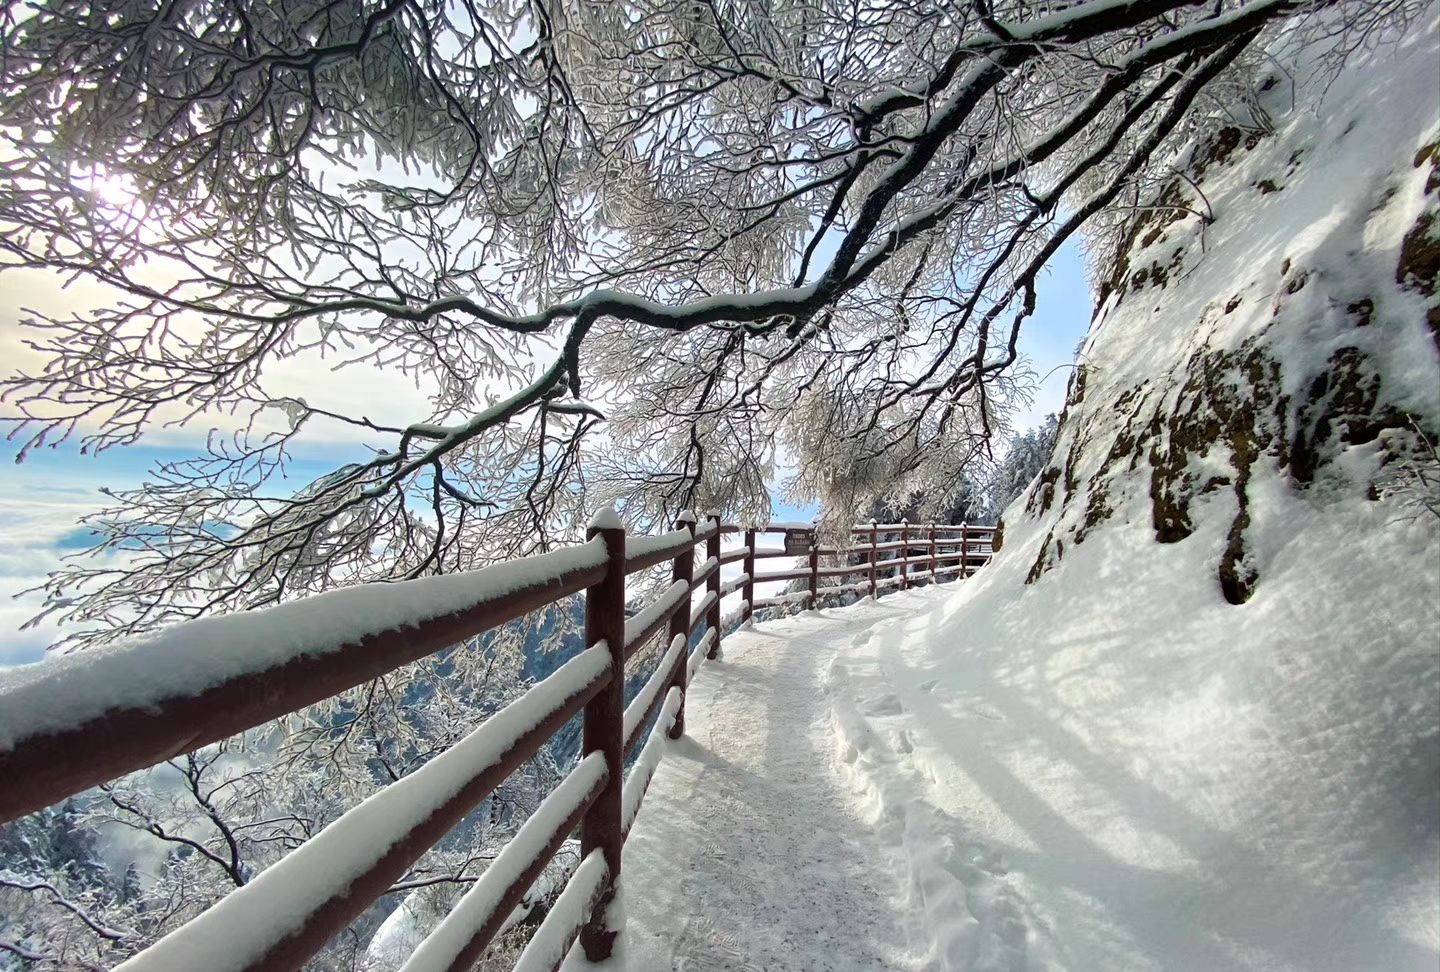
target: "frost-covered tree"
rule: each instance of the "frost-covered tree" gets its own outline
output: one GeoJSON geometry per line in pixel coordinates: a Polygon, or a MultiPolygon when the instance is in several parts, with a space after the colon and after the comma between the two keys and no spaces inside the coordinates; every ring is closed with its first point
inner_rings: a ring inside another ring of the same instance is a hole
{"type": "Polygon", "coordinates": [[[42,363],[8,382],[21,452],[74,435],[90,450],[136,441],[161,422],[202,422],[232,412],[244,430],[190,461],[170,463],[94,522],[102,547],[128,551],[119,565],[77,564],[54,578],[51,591],[78,644],[212,611],[261,605],[345,583],[448,571],[530,551],[577,531],[583,509],[618,497],[642,526],[689,506],[763,517],[778,455],[798,465],[801,489],[857,507],[952,479],[1002,421],[1037,271],[1064,240],[1151,177],[1229,68],[1244,61],[1258,33],[1321,4],[1307,0],[1011,0],[863,7],[835,2],[444,3],[421,0],[48,1],[0,13],[0,251],[6,268],[34,268],[94,284],[100,306],[28,321],[42,363]],[[367,362],[410,375],[430,394],[430,413],[394,426],[266,390],[288,359],[367,362]],[[277,475],[288,455],[322,424],[350,426],[374,445],[298,490],[277,475]]]}
{"type": "Polygon", "coordinates": [[[85,823],[86,812],[74,799],[24,818],[0,826],[0,970],[34,965],[67,968],[98,967],[100,955],[130,935],[123,922],[125,879],[116,880],[102,860],[97,832],[85,823]]]}
{"type": "Polygon", "coordinates": [[[867,504],[854,506],[832,505],[821,510],[822,529],[833,528],[832,540],[841,540],[849,535],[844,532],[853,524],[863,527],[866,523],[893,524],[901,522],[990,525],[1045,467],[1050,458],[1059,425],[1058,417],[1052,413],[1038,426],[1012,436],[997,460],[982,451],[968,457],[964,468],[951,478],[931,484],[904,495],[872,500],[867,504]]]}
{"type": "Polygon", "coordinates": [[[1058,430],[1058,417],[1052,413],[1047,416],[1044,423],[1023,433],[1012,437],[1002,459],[998,464],[988,483],[986,509],[991,519],[999,517],[1015,498],[1044,470],[1050,459],[1058,430]]]}

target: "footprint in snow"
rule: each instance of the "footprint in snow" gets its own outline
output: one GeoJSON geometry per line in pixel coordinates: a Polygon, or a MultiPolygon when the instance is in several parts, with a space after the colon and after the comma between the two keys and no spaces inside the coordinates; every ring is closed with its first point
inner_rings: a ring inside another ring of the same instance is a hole
{"type": "Polygon", "coordinates": [[[866,714],[874,716],[889,716],[902,714],[905,710],[904,706],[896,695],[888,693],[870,701],[864,710],[866,714]]]}
{"type": "Polygon", "coordinates": [[[672,947],[672,967],[678,972],[762,972],[761,968],[745,960],[744,950],[736,936],[718,929],[708,917],[697,915],[688,920],[672,947]]]}
{"type": "Polygon", "coordinates": [[[918,686],[919,690],[928,693],[932,692],[939,684],[940,680],[938,678],[928,680],[922,683],[918,686]]]}
{"type": "Polygon", "coordinates": [[[968,705],[968,711],[975,715],[991,721],[1004,721],[1004,716],[997,710],[983,703],[968,705]]]}

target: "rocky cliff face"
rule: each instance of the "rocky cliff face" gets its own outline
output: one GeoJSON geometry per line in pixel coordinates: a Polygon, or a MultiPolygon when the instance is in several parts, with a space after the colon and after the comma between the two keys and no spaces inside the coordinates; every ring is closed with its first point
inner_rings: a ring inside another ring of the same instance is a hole
{"type": "Polygon", "coordinates": [[[1098,309],[1076,373],[1052,464],[1029,493],[1022,515],[1046,524],[1026,580],[1037,584],[1100,527],[1148,528],[1157,543],[1209,545],[1205,558],[1218,589],[1230,604],[1244,604],[1265,581],[1265,564],[1293,518],[1340,511],[1340,500],[1359,497],[1400,519],[1434,518],[1435,444],[1440,427],[1440,146],[1436,122],[1437,61],[1424,28],[1358,59],[1335,79],[1316,70],[1313,51],[1297,56],[1262,84],[1261,109],[1251,127],[1224,125],[1176,160],[1181,173],[1133,222],[1111,266],[1102,269],[1098,309]]]}

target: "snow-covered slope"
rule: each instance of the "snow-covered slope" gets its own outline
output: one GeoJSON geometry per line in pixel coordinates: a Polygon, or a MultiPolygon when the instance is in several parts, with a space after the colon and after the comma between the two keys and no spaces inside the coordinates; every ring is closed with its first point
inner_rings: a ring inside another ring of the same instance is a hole
{"type": "MultiPolygon", "coordinates": [[[[1006,875],[999,886],[1029,930],[1023,966],[1084,969],[1437,969],[1440,950],[1440,519],[1422,507],[1415,474],[1440,424],[1440,317],[1435,290],[1440,262],[1440,63],[1433,17],[1402,42],[1353,61],[1316,102],[1292,110],[1287,80],[1266,93],[1273,134],[1226,129],[1195,149],[1187,168],[1199,187],[1169,190],[1169,198],[1215,219],[1160,208],[1141,220],[1111,274],[1073,386],[1052,466],[1008,514],[1004,553],[939,611],[881,628],[843,660],[835,717],[855,786],[887,816],[906,819],[899,855],[922,901],[944,874],[933,862],[996,854],[1006,875]],[[897,713],[866,716],[866,704],[893,697],[897,713]]],[[[955,940],[931,925],[937,956],[955,940]]],[[[994,905],[975,898],[974,918],[994,905]]],[[[1304,84],[1306,63],[1288,65],[1304,84]]]]}
{"type": "MultiPolygon", "coordinates": [[[[1397,501],[1376,506],[1386,521],[1420,512],[1411,488],[1415,464],[1431,460],[1440,420],[1440,130],[1436,121],[1440,78],[1432,21],[1367,56],[1355,56],[1335,79],[1312,43],[1304,55],[1281,61],[1265,84],[1257,128],[1222,127],[1185,153],[1178,178],[1131,227],[1126,245],[1101,268],[1101,305],[1080,356],[1053,461],[1024,508],[1026,523],[1044,523],[1047,535],[1028,579],[1033,582],[1102,524],[1150,522],[1156,542],[1213,547],[1205,556],[1227,601],[1245,603],[1293,526],[1347,513],[1346,500],[1393,494],[1397,501]]],[[[1392,538],[1402,546],[1419,547],[1429,533],[1392,538]]]]}

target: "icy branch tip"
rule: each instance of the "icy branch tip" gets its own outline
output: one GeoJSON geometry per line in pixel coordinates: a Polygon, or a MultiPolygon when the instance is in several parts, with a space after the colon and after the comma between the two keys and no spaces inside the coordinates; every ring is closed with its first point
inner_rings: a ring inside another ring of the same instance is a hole
{"type": "Polygon", "coordinates": [[[605,530],[624,529],[624,524],[614,505],[610,504],[597,511],[588,525],[591,530],[605,530]]]}

